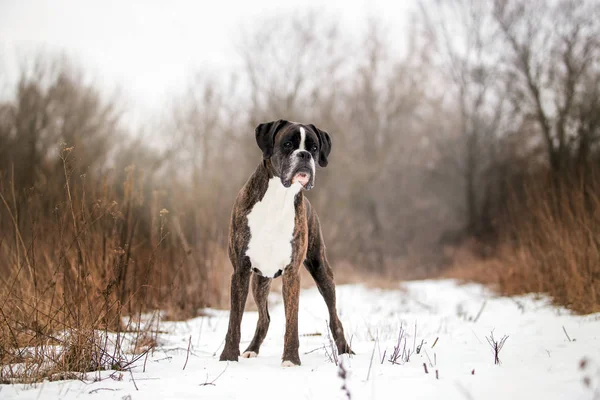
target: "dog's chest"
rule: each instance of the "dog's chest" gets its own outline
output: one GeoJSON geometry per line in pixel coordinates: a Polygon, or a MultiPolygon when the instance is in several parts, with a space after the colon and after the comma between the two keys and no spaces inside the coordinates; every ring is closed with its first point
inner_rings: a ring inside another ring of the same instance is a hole
{"type": "Polygon", "coordinates": [[[268,188],[261,201],[256,203],[247,217],[249,230],[251,235],[246,253],[250,260],[253,268],[260,270],[261,274],[266,277],[274,277],[278,272],[283,270],[291,262],[292,254],[292,241],[295,224],[295,210],[294,203],[296,194],[301,190],[300,184],[294,184],[287,188],[282,185],[279,178],[275,177],[269,180],[268,188]]]}

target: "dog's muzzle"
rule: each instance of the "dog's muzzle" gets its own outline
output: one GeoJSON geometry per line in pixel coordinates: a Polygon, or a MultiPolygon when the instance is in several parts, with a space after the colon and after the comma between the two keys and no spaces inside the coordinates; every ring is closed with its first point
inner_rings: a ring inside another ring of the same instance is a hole
{"type": "Polygon", "coordinates": [[[285,187],[290,187],[293,183],[298,183],[306,190],[310,190],[314,186],[315,164],[311,154],[307,151],[298,151],[293,154],[288,172],[282,182],[285,187]]]}
{"type": "Polygon", "coordinates": [[[295,169],[286,179],[282,179],[282,182],[285,187],[289,187],[293,184],[298,183],[306,190],[310,190],[314,185],[314,177],[310,168],[306,167],[301,167],[295,169]]]}

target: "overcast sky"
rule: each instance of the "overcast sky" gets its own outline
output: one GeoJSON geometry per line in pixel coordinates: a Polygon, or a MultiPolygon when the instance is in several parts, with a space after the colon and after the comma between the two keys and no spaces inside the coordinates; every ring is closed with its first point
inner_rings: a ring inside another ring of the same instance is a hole
{"type": "Polygon", "coordinates": [[[103,88],[119,87],[129,102],[148,109],[160,106],[164,99],[180,90],[193,71],[203,68],[216,71],[233,69],[240,64],[234,45],[240,34],[240,27],[251,24],[265,14],[269,15],[282,11],[293,11],[308,7],[322,9],[337,17],[346,29],[360,29],[365,16],[372,15],[379,16],[395,29],[404,22],[411,0],[384,1],[380,0],[290,0],[286,1],[268,0],[235,1],[231,0],[194,1],[190,0],[161,1],[155,0],[138,1],[126,0],[116,1],[68,0],[0,0],[0,61],[1,73],[10,80],[16,78],[16,59],[33,50],[64,51],[96,79],[103,88]]]}

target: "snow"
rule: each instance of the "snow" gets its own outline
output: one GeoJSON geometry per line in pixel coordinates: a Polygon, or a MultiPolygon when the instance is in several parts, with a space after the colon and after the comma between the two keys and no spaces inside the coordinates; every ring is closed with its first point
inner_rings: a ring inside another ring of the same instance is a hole
{"type": "MultiPolygon", "coordinates": [[[[600,331],[600,314],[576,316],[564,309],[555,307],[543,296],[498,297],[482,286],[473,284],[462,285],[450,280],[408,282],[395,290],[374,289],[355,284],[337,287],[340,318],[356,355],[340,357],[348,375],[346,385],[353,399],[387,399],[405,397],[411,399],[592,399],[600,384],[600,347],[597,342],[600,331]],[[408,362],[398,359],[396,365],[388,361],[396,344],[401,326],[405,333],[406,349],[412,351],[423,342],[420,354],[413,353],[408,362]],[[486,339],[492,330],[496,339],[509,336],[500,354],[501,365],[494,365],[494,356],[486,339]],[[584,371],[579,367],[583,358],[589,361],[584,371]],[[590,380],[587,387],[583,382],[585,377],[590,380]]],[[[338,376],[339,368],[329,360],[326,307],[316,288],[301,291],[299,319],[301,367],[281,368],[281,354],[283,349],[284,313],[280,295],[272,294],[270,298],[271,327],[257,358],[242,358],[236,363],[218,362],[228,323],[226,311],[209,310],[206,316],[183,322],[163,322],[161,328],[160,345],[148,359],[143,373],[144,359],[138,361],[131,372],[101,372],[102,380],[80,381],[43,382],[37,385],[0,385],[0,399],[82,399],[181,399],[196,398],[219,399],[344,399],[343,382],[338,376]],[[188,342],[191,335],[191,349],[185,370],[188,342]]],[[[253,334],[258,313],[246,311],[243,319],[241,352],[247,346],[253,334]]]]}

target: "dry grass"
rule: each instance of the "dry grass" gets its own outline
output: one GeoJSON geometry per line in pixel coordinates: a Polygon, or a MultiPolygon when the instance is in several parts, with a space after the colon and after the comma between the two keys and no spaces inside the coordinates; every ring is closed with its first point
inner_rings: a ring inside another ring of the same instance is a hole
{"type": "Polygon", "coordinates": [[[513,198],[508,208],[507,219],[504,227],[505,241],[498,248],[495,256],[487,259],[477,258],[468,246],[456,252],[452,267],[444,274],[447,276],[495,285],[501,293],[510,295],[533,292],[549,294],[557,304],[564,305],[580,313],[600,312],[600,201],[598,181],[588,175],[585,180],[571,177],[561,179],[548,175],[534,177],[528,181],[522,194],[513,198]]]}
{"type": "Polygon", "coordinates": [[[157,340],[148,333],[159,323],[158,318],[150,324],[124,322],[127,315],[130,321],[140,321],[143,312],[158,309],[166,310],[173,318],[190,317],[200,308],[221,301],[215,296],[224,280],[220,265],[223,255],[218,246],[207,242],[202,259],[171,234],[171,214],[159,204],[144,205],[142,176],[131,166],[121,187],[108,184],[106,178],[96,185],[86,181],[86,177],[71,164],[74,148],[63,148],[61,153],[62,175],[55,178],[63,184],[39,182],[29,191],[16,190],[11,174],[0,175],[0,366],[0,381],[33,383],[42,379],[81,378],[88,372],[106,369],[123,370],[131,364],[133,354],[140,354],[154,346],[157,340]],[[214,263],[212,268],[205,267],[210,262],[214,263]]]}

